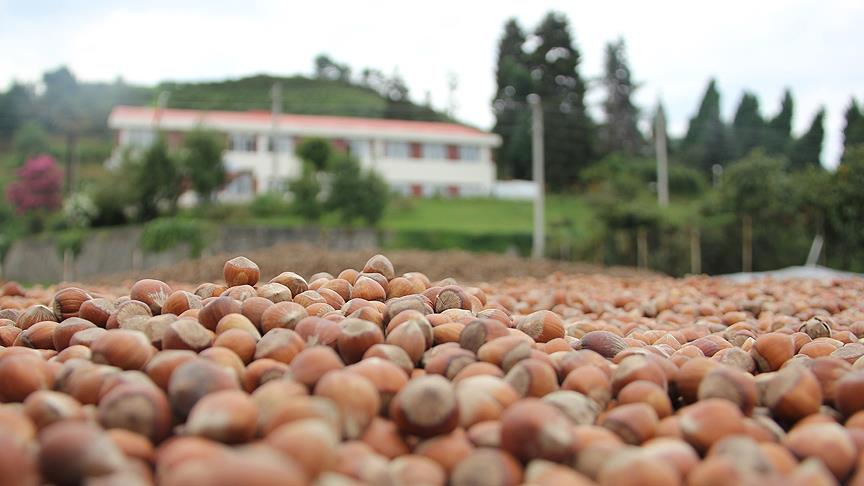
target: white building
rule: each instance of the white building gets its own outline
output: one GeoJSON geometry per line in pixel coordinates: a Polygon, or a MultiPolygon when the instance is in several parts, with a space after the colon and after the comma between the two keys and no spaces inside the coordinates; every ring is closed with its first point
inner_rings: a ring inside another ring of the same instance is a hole
{"type": "Polygon", "coordinates": [[[452,123],[309,115],[282,114],[275,121],[269,112],[258,111],[240,112],[169,109],[158,111],[148,107],[118,106],[113,109],[108,122],[110,129],[116,130],[114,162],[127,147],[145,147],[153,142],[157,125],[165,134],[169,146],[180,146],[185,132],[201,127],[226,134],[227,150],[223,156],[232,180],[219,197],[226,199],[247,199],[271,186],[299,176],[301,165],[294,152],[296,145],[305,138],[314,137],[329,139],[335,148],[349,152],[358,159],[363,167],[375,169],[387,180],[394,191],[413,195],[488,196],[492,191],[496,177],[496,169],[491,154],[492,148],[500,145],[500,136],[473,128],[452,123]]]}

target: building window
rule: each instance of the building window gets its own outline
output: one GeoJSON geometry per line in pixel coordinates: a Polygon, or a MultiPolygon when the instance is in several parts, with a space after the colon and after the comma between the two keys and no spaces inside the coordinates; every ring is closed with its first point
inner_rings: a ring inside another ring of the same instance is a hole
{"type": "Polygon", "coordinates": [[[127,133],[127,139],[126,144],[133,147],[146,148],[152,145],[155,139],[155,133],[151,130],[129,130],[127,133]]]}
{"type": "MultiPolygon", "coordinates": [[[[294,153],[294,142],[293,137],[287,136],[281,136],[275,138],[275,149],[280,153],[294,153]]],[[[274,148],[273,137],[268,137],[268,147],[269,151],[273,152],[274,148]]]]}
{"type": "Polygon", "coordinates": [[[369,140],[350,140],[348,147],[350,155],[359,160],[364,160],[369,158],[371,147],[369,140]]]}
{"type": "Polygon", "coordinates": [[[398,158],[405,159],[409,158],[409,144],[405,142],[387,142],[385,145],[385,156],[388,158],[398,158]]]}
{"type": "Polygon", "coordinates": [[[446,149],[444,145],[440,144],[423,144],[422,149],[422,159],[441,160],[446,160],[446,149]]]}
{"type": "Polygon", "coordinates": [[[256,136],[252,134],[231,134],[229,138],[229,150],[237,152],[256,152],[256,136]]]}
{"type": "Polygon", "coordinates": [[[460,146],[460,160],[473,161],[478,161],[480,158],[480,150],[478,146],[466,146],[460,146]]]}
{"type": "Polygon", "coordinates": [[[224,193],[231,196],[251,196],[255,192],[253,175],[247,172],[234,174],[229,176],[230,182],[224,187],[224,193]]]}

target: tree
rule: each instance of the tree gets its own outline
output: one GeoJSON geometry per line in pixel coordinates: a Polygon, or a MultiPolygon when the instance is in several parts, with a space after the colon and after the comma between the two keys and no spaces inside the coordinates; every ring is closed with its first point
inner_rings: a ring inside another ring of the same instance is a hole
{"type": "Polygon", "coordinates": [[[351,74],[351,68],[346,64],[338,63],[325,54],[320,54],[314,59],[315,69],[315,77],[319,79],[338,80],[345,82],[350,82],[351,74]]]}
{"type": "Polygon", "coordinates": [[[785,155],[788,151],[792,140],[792,136],[791,132],[794,107],[794,103],[791,92],[787,89],[784,93],[780,111],[775,117],[768,121],[765,131],[763,146],[769,155],[785,155]]]}
{"type": "Polygon", "coordinates": [[[29,121],[16,130],[13,140],[13,148],[18,159],[22,163],[39,155],[49,154],[50,148],[47,134],[40,124],[34,121],[29,121]]]}
{"type": "Polygon", "coordinates": [[[580,170],[595,160],[593,123],[587,112],[584,101],[586,86],[578,71],[580,55],[573,42],[567,18],[563,14],[550,12],[541,22],[535,31],[538,46],[529,54],[534,90],[542,99],[545,130],[544,138],[546,170],[546,181],[550,188],[560,190],[577,182],[580,170]]]}
{"type": "Polygon", "coordinates": [[[183,162],[185,172],[191,183],[192,187],[204,203],[209,203],[212,199],[214,192],[224,184],[226,176],[226,170],[222,156],[224,149],[223,137],[214,132],[198,128],[187,134],[184,141],[185,151],[183,162]]]}
{"type": "Polygon", "coordinates": [[[289,181],[288,188],[293,197],[292,208],[294,212],[307,222],[314,222],[319,220],[323,211],[320,203],[318,200],[321,190],[321,186],[317,178],[317,171],[312,163],[304,162],[300,178],[289,181]]]}
{"type": "Polygon", "coordinates": [[[820,160],[824,136],[824,126],[825,109],[821,108],[819,112],[815,115],[808,130],[799,138],[793,142],[789,155],[790,168],[794,170],[799,170],[809,166],[810,167],[822,168],[820,160]]]}
{"type": "Polygon", "coordinates": [[[843,154],[841,157],[841,163],[845,158],[845,152],[855,145],[864,144],[864,117],[854,97],[845,113],[845,124],[843,132],[843,154]]]}
{"type": "Polygon", "coordinates": [[[14,82],[10,87],[6,93],[0,94],[0,137],[8,137],[15,133],[24,123],[28,119],[32,117],[35,94],[32,86],[14,82]]]}
{"type": "Polygon", "coordinates": [[[523,48],[527,37],[515,18],[510,18],[505,25],[504,33],[499,42],[496,75],[497,90],[493,102],[493,109],[497,119],[493,131],[501,137],[503,144],[497,149],[495,159],[498,166],[500,176],[522,179],[531,179],[530,114],[524,104],[526,97],[533,90],[528,57],[523,48]]]}
{"type": "Polygon", "coordinates": [[[53,157],[46,155],[42,155],[26,161],[16,172],[17,179],[7,186],[7,198],[19,214],[40,210],[51,211],[59,209],[62,203],[61,189],[62,185],[62,170],[57,164],[53,157]]]}
{"type": "Polygon", "coordinates": [[[864,145],[852,145],[845,151],[843,163],[837,168],[831,193],[836,197],[836,201],[829,213],[829,222],[830,232],[828,236],[830,247],[834,249],[833,253],[842,264],[843,268],[858,272],[864,271],[864,258],[861,253],[861,249],[864,245],[864,193],[861,189],[864,185],[864,145]],[[835,239],[830,238],[833,234],[835,239]]]}
{"type": "Polygon", "coordinates": [[[331,185],[327,203],[328,208],[338,212],[343,223],[348,224],[360,218],[370,225],[375,225],[383,216],[389,197],[389,188],[381,176],[372,171],[363,171],[356,159],[347,155],[339,155],[332,165],[331,185]]]}
{"type": "Polygon", "coordinates": [[[605,122],[600,129],[601,153],[609,154],[616,151],[620,151],[630,155],[642,154],[646,148],[645,140],[638,128],[639,110],[632,102],[632,96],[637,87],[632,80],[626,56],[626,48],[623,38],[606,45],[605,71],[602,82],[606,92],[606,98],[603,103],[605,122]]]}
{"type": "Polygon", "coordinates": [[[739,159],[745,156],[751,151],[762,144],[763,134],[765,127],[765,122],[759,112],[759,102],[757,97],[753,94],[749,92],[745,92],[742,97],[735,114],[732,124],[732,138],[731,142],[732,156],[735,159],[739,159]]]}
{"type": "Polygon", "coordinates": [[[329,162],[332,157],[333,151],[329,141],[322,138],[306,138],[296,147],[296,153],[300,159],[311,164],[315,171],[321,171],[326,169],[329,162]]]}
{"type": "Polygon", "coordinates": [[[162,209],[173,213],[176,208],[176,203],[181,191],[180,176],[177,164],[174,159],[169,153],[164,138],[160,135],[157,139],[146,151],[140,161],[136,164],[134,177],[138,203],[138,216],[143,222],[157,217],[162,209]]]}
{"type": "Polygon", "coordinates": [[[726,128],[721,118],[720,111],[720,95],[715,82],[712,78],[709,82],[697,113],[690,121],[687,133],[683,142],[683,158],[687,164],[700,170],[707,174],[711,173],[712,165],[721,164],[729,160],[729,152],[727,144],[726,128]]]}

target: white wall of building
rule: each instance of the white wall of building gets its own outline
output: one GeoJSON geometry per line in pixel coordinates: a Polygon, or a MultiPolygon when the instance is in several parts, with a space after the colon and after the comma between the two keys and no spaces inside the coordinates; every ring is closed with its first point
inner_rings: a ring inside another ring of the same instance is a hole
{"type": "MultiPolygon", "coordinates": [[[[276,181],[283,182],[300,176],[301,165],[294,153],[294,141],[308,136],[348,142],[350,153],[359,159],[362,167],[378,171],[395,191],[414,195],[419,191],[424,195],[444,194],[469,196],[487,196],[492,194],[496,176],[496,167],[491,158],[492,148],[501,142],[497,135],[481,132],[434,130],[424,130],[425,124],[404,123],[411,129],[397,130],[376,129],[373,122],[369,126],[343,127],[309,126],[298,124],[279,124],[276,134],[278,154],[274,171],[274,155],[270,141],[273,125],[262,121],[236,121],[230,114],[179,110],[171,110],[159,119],[160,129],[169,132],[184,132],[201,127],[226,134],[229,144],[224,159],[229,173],[251,173],[258,193],[265,191],[276,181]]],[[[115,163],[126,146],[140,147],[148,145],[154,138],[153,115],[142,109],[130,114],[113,112],[108,125],[118,131],[118,145],[112,158],[115,163]]],[[[249,186],[248,177],[228,187],[220,197],[226,200],[241,200],[244,196],[240,190],[249,186]]]]}

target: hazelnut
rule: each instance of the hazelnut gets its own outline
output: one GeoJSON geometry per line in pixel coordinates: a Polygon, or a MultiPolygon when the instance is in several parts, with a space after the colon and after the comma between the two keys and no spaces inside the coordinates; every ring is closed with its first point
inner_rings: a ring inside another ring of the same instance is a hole
{"type": "Polygon", "coordinates": [[[249,363],[253,360],[256,351],[257,339],[254,334],[244,330],[235,328],[226,330],[217,336],[213,343],[213,347],[223,347],[228,349],[235,353],[245,365],[249,363]]]}
{"type": "Polygon", "coordinates": [[[52,360],[62,363],[72,359],[83,359],[89,361],[92,359],[92,352],[88,347],[81,345],[67,346],[63,351],[59,352],[52,360]]]}
{"type": "Polygon", "coordinates": [[[324,345],[337,348],[337,340],[341,333],[341,329],[340,324],[311,314],[310,316],[301,320],[294,329],[297,333],[309,346],[316,345],[324,345]]]}
{"type": "Polygon", "coordinates": [[[527,398],[518,401],[506,409],[501,418],[501,448],[523,461],[528,461],[539,458],[557,462],[563,462],[571,458],[571,449],[572,439],[570,422],[555,406],[534,398],[527,398]]]}
{"type": "Polygon", "coordinates": [[[267,435],[265,442],[270,446],[294,460],[304,468],[310,477],[315,477],[332,467],[336,458],[336,451],[340,441],[340,437],[330,424],[320,419],[311,418],[289,422],[280,426],[267,435]]]}
{"type": "Polygon", "coordinates": [[[12,346],[23,346],[38,349],[54,349],[53,335],[55,330],[59,324],[54,321],[43,321],[34,324],[17,335],[12,346]]]}
{"type": "Polygon", "coordinates": [[[299,352],[291,362],[287,375],[292,379],[309,387],[313,388],[320,379],[323,376],[330,371],[344,368],[344,363],[332,348],[325,346],[314,346],[306,348],[299,352]]]}
{"type": "MultiPolygon", "coordinates": [[[[133,284],[130,290],[130,298],[147,304],[154,315],[162,312],[162,308],[168,298],[172,293],[171,288],[165,283],[161,281],[152,279],[142,279],[133,284]]],[[[181,313],[189,307],[180,311],[181,313]]]]}
{"type": "Polygon", "coordinates": [[[477,423],[470,427],[467,432],[469,440],[477,447],[488,447],[499,448],[501,441],[501,422],[497,420],[491,420],[477,423]]]}
{"type": "Polygon", "coordinates": [[[145,320],[153,315],[148,305],[142,302],[135,300],[127,300],[117,305],[117,311],[111,315],[106,323],[106,329],[114,329],[127,326],[133,322],[145,320]]]}
{"type": "Polygon", "coordinates": [[[342,436],[351,439],[360,437],[380,408],[380,398],[377,390],[369,380],[359,374],[343,370],[332,370],[319,379],[314,389],[314,395],[329,398],[334,401],[341,413],[342,419],[342,436]]]}
{"type": "Polygon", "coordinates": [[[565,334],[562,318],[553,312],[546,310],[539,310],[518,320],[516,324],[516,328],[522,331],[536,341],[544,343],[556,338],[563,338],[565,334]]]}
{"type": "Polygon", "coordinates": [[[341,331],[337,339],[337,348],[340,354],[347,364],[351,364],[360,361],[367,350],[375,344],[380,344],[384,342],[384,337],[380,327],[374,323],[358,319],[351,318],[347,318],[339,324],[341,331]]]}
{"type": "Polygon", "coordinates": [[[190,434],[229,444],[235,444],[249,441],[254,436],[257,425],[257,408],[253,400],[244,391],[227,389],[216,391],[204,396],[194,405],[189,413],[185,428],[186,432],[190,434]]]}
{"type": "Polygon", "coordinates": [[[449,482],[454,486],[515,486],[521,484],[523,475],[520,463],[510,454],[502,450],[487,448],[481,448],[471,451],[453,470],[449,482]]]}
{"type": "Polygon", "coordinates": [[[698,397],[700,401],[710,398],[720,398],[728,400],[738,406],[745,415],[751,415],[758,399],[758,390],[752,375],[734,368],[726,366],[719,366],[707,372],[698,387],[698,397]]]}
{"type": "MultiPolygon", "coordinates": [[[[288,369],[288,365],[279,361],[267,358],[262,358],[253,361],[247,366],[243,376],[243,388],[250,394],[259,387],[273,380],[279,379],[283,377],[288,369]]],[[[294,383],[298,386],[305,388],[298,383],[294,383]]]]}
{"type": "Polygon", "coordinates": [[[531,344],[525,339],[530,340],[527,336],[523,337],[513,335],[494,339],[481,346],[477,352],[478,359],[494,364],[507,371],[516,363],[521,360],[530,357],[532,349],[531,344]]]}
{"type": "Polygon", "coordinates": [[[179,366],[184,363],[194,359],[196,355],[193,351],[187,350],[166,350],[158,353],[148,362],[144,370],[148,377],[160,388],[164,391],[167,391],[169,382],[173,371],[179,366]]]}
{"type": "Polygon", "coordinates": [[[684,439],[699,452],[705,452],[716,442],[727,436],[744,433],[743,415],[736,405],[726,400],[714,398],[707,398],[680,410],[678,424],[684,439]]]}
{"type": "Polygon", "coordinates": [[[601,486],[614,485],[661,485],[680,484],[680,476],[673,465],[657,460],[641,451],[622,450],[614,455],[603,465],[598,474],[598,481],[601,486]]]}
{"type": "Polygon", "coordinates": [[[270,280],[271,283],[279,283],[287,287],[290,291],[292,295],[298,295],[307,290],[308,290],[308,285],[305,279],[296,273],[290,272],[283,272],[270,280]]]}
{"type": "Polygon", "coordinates": [[[580,393],[564,390],[560,390],[545,395],[542,399],[556,407],[568,417],[574,425],[589,425],[594,423],[600,411],[599,406],[593,401],[580,393]]]}
{"type": "Polygon", "coordinates": [[[761,335],[757,338],[751,350],[751,355],[755,360],[760,371],[776,371],[788,360],[795,354],[795,344],[793,338],[788,335],[775,332],[761,335]]]}
{"type": "Polygon", "coordinates": [[[209,360],[201,358],[197,358],[179,365],[171,375],[168,387],[168,393],[172,410],[179,416],[185,418],[194,405],[203,397],[210,393],[221,390],[239,389],[239,384],[236,376],[221,366],[209,360]]]}
{"type": "Polygon", "coordinates": [[[391,331],[385,338],[385,343],[395,345],[406,351],[413,363],[418,364],[424,353],[431,346],[433,341],[432,328],[428,323],[420,320],[412,320],[400,325],[391,331]]]}
{"type": "MultiPolygon", "coordinates": [[[[643,380],[638,380],[629,383],[620,390],[617,397],[619,404],[645,403],[652,407],[659,418],[662,419],[672,414],[672,404],[666,391],[654,382],[643,380]]],[[[754,386],[754,400],[755,398],[755,384],[754,386]]]]}
{"type": "Polygon", "coordinates": [[[211,331],[215,331],[219,321],[226,315],[231,314],[239,314],[242,312],[241,303],[233,298],[225,296],[220,296],[205,304],[200,310],[198,314],[198,320],[200,324],[211,331]]]}
{"type": "Polygon", "coordinates": [[[561,389],[575,391],[584,394],[599,404],[603,409],[611,398],[611,384],[609,376],[597,367],[589,365],[573,369],[566,377],[561,385],[561,389]]]}
{"type": "Polygon", "coordinates": [[[587,477],[579,472],[574,471],[572,468],[544,460],[535,459],[528,464],[525,470],[525,480],[527,484],[562,485],[586,486],[596,484],[587,477]]]}
{"type": "Polygon", "coordinates": [[[520,361],[512,366],[505,377],[505,381],[511,385],[516,392],[523,396],[529,396],[539,398],[547,394],[558,390],[557,376],[555,370],[548,364],[540,360],[529,358],[520,361]]]}
{"type": "Polygon", "coordinates": [[[405,350],[398,346],[391,344],[376,344],[369,348],[363,355],[363,361],[372,357],[377,357],[394,363],[408,374],[412,373],[415,364],[405,350]]]}
{"type": "Polygon", "coordinates": [[[171,412],[167,398],[162,390],[154,386],[146,385],[127,384],[115,387],[102,398],[98,407],[98,416],[100,424],[106,428],[121,428],[140,434],[157,443],[169,435],[171,427],[171,412]]]}
{"type": "Polygon", "coordinates": [[[193,293],[201,299],[208,299],[208,298],[221,296],[227,289],[227,287],[223,285],[211,283],[202,283],[197,287],[193,293]]]}
{"type": "Polygon", "coordinates": [[[128,458],[137,459],[149,465],[153,463],[154,456],[155,452],[153,444],[148,438],[140,434],[124,429],[111,429],[106,432],[111,440],[128,458]]]}
{"type": "Polygon", "coordinates": [[[261,329],[261,321],[264,312],[274,304],[272,301],[262,297],[254,296],[244,300],[241,305],[241,312],[257,329],[261,329]]]}
{"type": "Polygon", "coordinates": [[[61,421],[47,427],[40,435],[39,442],[40,446],[39,461],[40,469],[44,481],[59,485],[81,484],[86,478],[105,475],[120,470],[125,464],[125,459],[122,453],[105,433],[95,425],[78,421],[61,421]]]}
{"type": "Polygon", "coordinates": [[[293,330],[301,320],[309,316],[306,310],[302,305],[291,302],[278,302],[265,310],[261,315],[261,328],[262,332],[266,333],[275,328],[287,328],[293,330]]]}
{"type": "Polygon", "coordinates": [[[112,329],[98,337],[90,346],[93,356],[93,362],[113,365],[125,370],[143,370],[150,359],[155,355],[156,351],[145,334],[141,332],[121,329],[112,329]]]}
{"type": "Polygon", "coordinates": [[[356,298],[361,298],[370,301],[384,301],[386,298],[386,292],[380,283],[365,275],[359,277],[353,285],[351,289],[350,297],[353,299],[356,298]]]}
{"type": "Polygon", "coordinates": [[[245,316],[239,313],[234,313],[232,314],[228,314],[222,317],[217,324],[215,331],[216,336],[230,329],[238,329],[246,332],[258,339],[260,339],[261,336],[256,326],[245,316]]]}
{"type": "Polygon", "coordinates": [[[388,477],[392,484],[422,484],[432,486],[444,486],[446,483],[446,473],[443,467],[432,460],[422,456],[409,454],[410,455],[401,456],[390,462],[388,470],[388,477]]]}
{"type": "Polygon", "coordinates": [[[768,381],[762,395],[762,403],[770,409],[773,416],[780,421],[794,422],[808,415],[818,412],[822,402],[822,394],[820,384],[812,372],[802,366],[793,366],[782,369],[768,381]]]}
{"type": "Polygon", "coordinates": [[[282,328],[276,328],[266,333],[258,342],[256,346],[255,359],[269,358],[289,364],[299,352],[303,349],[305,345],[303,340],[299,334],[291,330],[282,328]]]}
{"type": "Polygon", "coordinates": [[[496,320],[488,319],[476,319],[465,326],[460,335],[459,340],[460,346],[473,352],[477,353],[481,346],[494,339],[500,337],[509,336],[508,327],[496,320]]]}
{"type": "Polygon", "coordinates": [[[260,270],[256,264],[244,256],[238,256],[226,262],[223,268],[223,275],[228,287],[232,287],[242,285],[256,285],[260,276],[260,270]]]}
{"type": "Polygon", "coordinates": [[[650,405],[643,403],[633,403],[618,406],[602,415],[599,420],[599,425],[613,431],[627,443],[634,445],[638,445],[653,437],[658,421],[657,414],[650,405]]]}
{"type": "Polygon", "coordinates": [[[429,350],[424,357],[424,368],[428,374],[437,374],[442,375],[451,380],[466,366],[472,363],[476,362],[476,356],[471,352],[459,347],[452,343],[452,347],[437,346],[429,350]]]}
{"type": "Polygon", "coordinates": [[[376,254],[367,261],[362,270],[365,273],[378,273],[384,276],[387,280],[391,280],[395,278],[395,273],[393,265],[387,257],[380,254],[376,254]]]}
{"type": "Polygon", "coordinates": [[[0,401],[7,402],[22,402],[32,393],[40,390],[52,388],[54,376],[47,362],[35,354],[28,353],[6,354],[0,357],[0,384],[0,401]]]}
{"type": "Polygon", "coordinates": [[[66,394],[54,391],[44,390],[40,390],[30,394],[24,402],[24,411],[33,423],[38,429],[42,429],[56,422],[66,420],[85,420],[85,415],[84,410],[79,402],[70,396],[66,394]]]}
{"type": "Polygon", "coordinates": [[[179,315],[191,309],[199,309],[202,307],[201,298],[190,292],[183,290],[178,290],[168,295],[168,296],[162,303],[160,312],[165,313],[179,315]]]}
{"type": "Polygon", "coordinates": [[[198,353],[199,357],[215,362],[224,368],[232,372],[237,378],[239,383],[245,373],[245,369],[244,364],[237,354],[225,347],[211,347],[198,353]]]}
{"type": "Polygon", "coordinates": [[[309,484],[309,480],[303,468],[294,461],[269,448],[259,447],[255,449],[233,451],[209,455],[199,459],[179,463],[160,478],[160,484],[167,486],[200,486],[220,484],[224,485],[241,484],[257,484],[264,485],[277,484],[287,486],[300,486],[309,484]]]}
{"type": "Polygon", "coordinates": [[[397,427],[392,421],[379,417],[375,417],[369,425],[360,439],[371,447],[374,451],[383,456],[390,459],[410,453],[408,446],[400,435],[397,427]]]}
{"type": "Polygon", "coordinates": [[[452,379],[453,383],[457,384],[461,381],[474,376],[482,376],[486,375],[499,378],[503,378],[504,374],[502,370],[493,364],[484,362],[472,362],[463,367],[452,379]]]}
{"type": "Polygon", "coordinates": [[[52,309],[53,313],[59,321],[72,317],[78,317],[79,309],[84,301],[91,299],[91,296],[85,291],[79,288],[73,287],[68,287],[57,292],[52,299],[52,309]]]}
{"type": "Polygon", "coordinates": [[[459,420],[459,407],[456,397],[456,393],[452,384],[442,377],[437,375],[430,375],[410,380],[396,395],[390,405],[390,416],[401,432],[422,437],[428,437],[452,431],[457,425],[459,420]]]}
{"type": "Polygon", "coordinates": [[[667,387],[667,379],[664,370],[654,361],[649,356],[639,355],[638,354],[629,356],[623,359],[614,370],[611,383],[613,396],[617,396],[618,392],[625,386],[630,383],[639,380],[644,380],[652,382],[656,384],[665,390],[667,387]]]}
{"type": "Polygon", "coordinates": [[[273,303],[286,302],[290,302],[293,300],[293,296],[289,288],[280,283],[272,282],[259,286],[256,290],[257,297],[265,298],[273,303]]]}
{"type": "Polygon", "coordinates": [[[318,292],[314,290],[308,290],[294,296],[293,302],[298,304],[302,306],[308,310],[309,307],[314,304],[327,304],[326,299],[318,292]]]}
{"type": "Polygon", "coordinates": [[[619,336],[607,331],[591,331],[582,336],[581,341],[582,349],[586,349],[594,351],[598,353],[605,358],[610,359],[628,347],[626,342],[619,336]]]}
{"type": "Polygon", "coordinates": [[[849,417],[860,410],[864,409],[864,371],[855,370],[845,374],[834,383],[834,401],[838,409],[844,416],[849,417]]]}
{"type": "Polygon", "coordinates": [[[456,391],[459,408],[459,422],[462,427],[467,428],[479,422],[498,419],[506,408],[515,402],[520,398],[515,389],[502,379],[490,376],[469,377],[457,384],[456,391]]]}
{"type": "Polygon", "coordinates": [[[376,357],[370,357],[348,367],[346,370],[357,373],[367,378],[375,387],[378,390],[381,402],[381,411],[386,412],[393,397],[408,381],[408,375],[397,365],[392,362],[376,357]]]}
{"type": "Polygon", "coordinates": [[[215,337],[213,332],[207,329],[194,320],[187,318],[181,318],[169,324],[163,333],[161,346],[163,350],[189,350],[197,352],[207,348],[211,346],[215,337]]]}
{"type": "Polygon", "coordinates": [[[85,329],[97,327],[95,324],[87,320],[80,318],[68,318],[54,328],[54,331],[52,337],[54,350],[61,351],[67,348],[72,337],[77,332],[85,329]]]}
{"type": "Polygon", "coordinates": [[[816,423],[818,424],[797,425],[790,430],[782,443],[796,456],[802,460],[812,457],[819,459],[834,475],[838,481],[844,481],[851,472],[855,466],[858,453],[854,444],[846,430],[840,425],[832,423],[816,423]]]}
{"type": "Polygon", "coordinates": [[[242,302],[241,303],[250,298],[257,297],[257,292],[255,288],[250,285],[238,285],[229,288],[226,292],[222,294],[235,300],[242,302]]]}
{"type": "Polygon", "coordinates": [[[89,348],[94,341],[107,332],[104,328],[89,328],[77,332],[70,337],[69,346],[82,345],[89,348]]]}
{"type": "Polygon", "coordinates": [[[16,321],[16,326],[22,330],[26,330],[35,323],[45,321],[56,321],[59,319],[55,314],[53,310],[43,305],[34,305],[24,310],[18,317],[16,321]]]}
{"type": "Polygon", "coordinates": [[[675,380],[677,389],[685,404],[694,403],[698,398],[698,391],[702,380],[709,371],[721,365],[715,361],[702,357],[696,357],[689,360],[680,367],[679,372],[675,380]]]}

